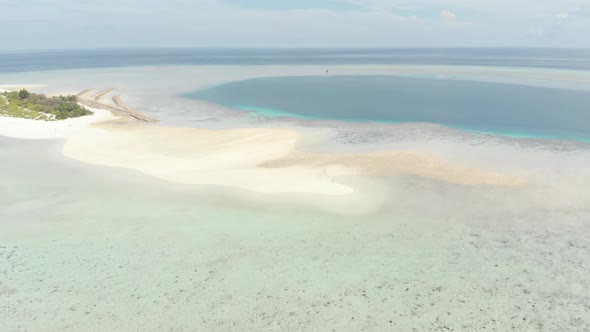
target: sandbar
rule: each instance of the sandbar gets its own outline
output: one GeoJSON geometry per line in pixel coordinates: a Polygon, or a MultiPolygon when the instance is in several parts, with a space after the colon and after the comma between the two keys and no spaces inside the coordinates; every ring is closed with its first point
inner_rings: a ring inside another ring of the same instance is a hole
{"type": "Polygon", "coordinates": [[[144,174],[165,180],[188,184],[224,186],[266,194],[295,193],[342,196],[354,193],[358,189],[341,179],[348,177],[382,177],[402,175],[412,175],[459,185],[481,185],[518,186],[524,184],[524,180],[512,176],[453,163],[421,152],[409,151],[384,151],[369,153],[346,154],[332,153],[313,153],[302,150],[298,144],[304,134],[292,128],[254,128],[216,129],[168,127],[121,117],[106,110],[92,108],[94,115],[80,118],[49,122],[32,120],[0,117],[0,135],[17,138],[34,139],[64,139],[63,155],[90,164],[135,169],[144,174]]]}

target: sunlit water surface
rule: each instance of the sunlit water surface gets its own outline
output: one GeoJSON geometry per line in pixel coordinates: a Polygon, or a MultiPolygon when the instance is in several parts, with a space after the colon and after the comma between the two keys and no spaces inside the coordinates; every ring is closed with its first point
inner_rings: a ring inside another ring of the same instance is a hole
{"type": "MultiPolygon", "coordinates": [[[[328,209],[291,195],[268,196],[222,188],[182,185],[153,179],[131,170],[86,165],[61,156],[62,142],[0,138],[0,322],[3,330],[200,330],[348,330],[512,330],[582,331],[590,327],[590,279],[590,222],[590,153],[584,142],[514,138],[473,133],[432,125],[340,122],[251,117],[247,112],[209,105],[179,97],[181,93],[223,84],[228,77],[237,80],[251,79],[262,68],[228,68],[173,67],[82,70],[1,75],[2,81],[50,85],[42,91],[79,90],[89,87],[118,86],[129,103],[164,120],[162,124],[211,127],[258,126],[285,126],[308,130],[328,130],[330,141],[309,148],[333,152],[385,148],[419,150],[473,166],[527,177],[532,182],[525,187],[459,186],[405,175],[376,179],[386,200],[375,209],[358,214],[328,209]]],[[[277,76],[303,72],[303,68],[275,68],[277,76]]]]}

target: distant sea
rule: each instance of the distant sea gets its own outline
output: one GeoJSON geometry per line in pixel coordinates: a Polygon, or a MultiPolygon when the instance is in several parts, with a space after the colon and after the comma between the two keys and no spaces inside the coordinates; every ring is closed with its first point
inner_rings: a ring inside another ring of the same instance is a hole
{"type": "Polygon", "coordinates": [[[223,65],[308,64],[393,64],[438,65],[508,66],[590,70],[590,49],[487,48],[369,48],[329,49],[221,49],[199,48],[162,48],[156,49],[75,50],[23,52],[0,52],[0,73],[5,73],[73,69],[166,65],[223,65]]]}
{"type": "MultiPolygon", "coordinates": [[[[184,97],[200,99],[265,116],[284,116],[311,119],[328,119],[349,121],[402,122],[425,122],[441,124],[459,129],[520,137],[555,138],[587,141],[590,137],[590,92],[495,83],[412,77],[377,76],[333,77],[327,74],[319,77],[282,77],[257,79],[230,83],[183,95],[184,97]]],[[[243,49],[169,48],[165,49],[133,49],[15,52],[0,53],[0,73],[12,73],[75,69],[159,66],[220,65],[226,66],[271,65],[439,65],[450,66],[455,65],[565,69],[584,71],[590,70],[590,49],[469,48],[311,49],[243,49]]],[[[186,85],[192,84],[188,78],[186,85]]]]}

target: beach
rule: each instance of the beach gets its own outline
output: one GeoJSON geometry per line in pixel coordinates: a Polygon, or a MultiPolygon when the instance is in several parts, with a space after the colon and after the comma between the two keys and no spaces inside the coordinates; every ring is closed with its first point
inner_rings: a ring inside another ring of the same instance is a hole
{"type": "MultiPolygon", "coordinates": [[[[17,138],[36,139],[63,139],[65,143],[62,151],[65,156],[90,164],[135,169],[144,174],[175,182],[202,185],[214,185],[269,194],[292,193],[337,196],[356,194],[363,196],[371,194],[339,180],[348,177],[409,175],[414,175],[446,182],[451,184],[517,186],[526,184],[524,179],[455,164],[419,152],[397,151],[350,154],[327,154],[309,153],[297,150],[298,138],[303,134],[292,129],[264,128],[223,129],[179,128],[150,125],[129,116],[125,119],[100,109],[92,109],[95,115],[74,119],[51,122],[9,118],[0,118],[0,135],[17,138]]],[[[316,137],[316,144],[321,144],[316,137]]]]}
{"type": "Polygon", "coordinates": [[[328,67],[331,73],[364,74],[454,75],[488,81],[507,81],[538,86],[590,86],[589,75],[556,70],[391,66],[205,66],[183,67],[165,66],[0,74],[0,86],[23,82],[38,85],[35,91],[51,94],[82,94],[94,115],[50,122],[0,117],[0,220],[0,317],[8,330],[109,330],[113,331],[177,329],[226,330],[325,330],[326,325],[338,331],[429,330],[542,330],[581,331],[590,325],[587,294],[590,238],[590,150],[585,142],[519,138],[462,131],[434,124],[349,123],[340,121],[258,117],[240,110],[180,97],[185,92],[249,78],[323,74],[328,67]]]}
{"type": "Polygon", "coordinates": [[[539,329],[582,330],[587,323],[585,301],[588,229],[580,220],[588,216],[583,208],[559,203],[547,207],[544,200],[534,203],[535,190],[504,189],[484,190],[448,186],[409,177],[391,178],[386,197],[392,197],[383,212],[348,217],[297,205],[298,196],[289,196],[290,204],[284,204],[266,195],[229,195],[211,188],[197,190],[145,177],[131,170],[94,167],[56,157],[63,146],[57,141],[17,140],[2,139],[2,203],[2,274],[0,314],[9,331],[26,328],[42,330],[112,330],[182,328],[225,330],[239,326],[247,331],[287,329],[321,330],[326,324],[340,330],[382,328],[435,330],[445,326],[456,329],[539,329]],[[534,210],[533,221],[525,217],[534,210]]]}
{"type": "MultiPolygon", "coordinates": [[[[65,156],[91,164],[135,169],[145,174],[180,183],[224,186],[264,193],[304,193],[324,195],[344,195],[353,193],[355,188],[338,182],[338,178],[358,176],[389,176],[403,174],[412,174],[455,184],[472,185],[499,185],[516,186],[525,184],[524,179],[451,163],[419,152],[407,151],[385,151],[360,154],[321,154],[298,151],[298,141],[303,134],[295,129],[268,128],[220,129],[192,128],[178,128],[148,124],[157,120],[139,113],[127,106],[117,94],[113,98],[114,105],[101,99],[114,92],[117,88],[110,88],[92,95],[91,88],[77,94],[82,104],[101,108],[91,108],[95,115],[65,121],[49,122],[9,118],[0,118],[0,134],[7,137],[40,139],[59,138],[66,140],[63,150],[65,156]]],[[[321,146],[321,138],[302,138],[321,146]]]]}

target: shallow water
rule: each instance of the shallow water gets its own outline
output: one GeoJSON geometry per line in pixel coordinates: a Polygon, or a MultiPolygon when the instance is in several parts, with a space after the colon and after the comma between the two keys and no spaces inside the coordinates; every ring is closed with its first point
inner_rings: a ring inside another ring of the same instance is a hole
{"type": "Polygon", "coordinates": [[[119,86],[126,101],[172,125],[219,127],[254,126],[295,127],[303,131],[328,131],[328,141],[309,149],[332,152],[377,149],[416,150],[475,167],[526,177],[531,182],[525,187],[459,186],[403,175],[379,179],[379,208],[355,214],[324,206],[322,197],[261,195],[224,188],[182,185],[150,178],[132,170],[87,165],[61,157],[62,141],[0,140],[0,330],[80,331],[179,330],[300,330],[325,331],[327,326],[338,331],[380,330],[454,330],[583,331],[590,327],[589,269],[590,265],[590,153],[587,144],[565,141],[522,139],[479,135],[431,125],[417,124],[398,125],[296,120],[254,119],[234,110],[220,109],[176,96],[184,92],[263,74],[271,76],[308,75],[318,67],[228,68],[172,67],[88,70],[1,75],[2,81],[51,85],[43,91],[77,91],[90,87],[119,86]]]}
{"type": "Polygon", "coordinates": [[[248,200],[199,187],[175,185],[147,178],[133,171],[87,166],[58,156],[61,143],[0,139],[0,179],[5,185],[0,192],[1,261],[0,312],[5,330],[159,330],[164,329],[319,330],[402,329],[436,330],[446,327],[461,330],[499,329],[576,331],[588,326],[588,281],[589,211],[582,201],[576,208],[560,203],[548,207],[536,191],[452,186],[405,176],[388,180],[390,201],[379,211],[361,218],[325,213],[291,201],[288,206],[269,205],[264,196],[248,200]]]}
{"type": "Polygon", "coordinates": [[[390,200],[378,211],[362,217],[327,213],[288,198],[288,204],[269,204],[266,195],[246,198],[212,188],[178,185],[155,180],[128,170],[88,166],[58,156],[62,143],[5,139],[0,139],[0,242],[0,295],[2,299],[0,309],[4,330],[109,330],[113,331],[174,329],[239,330],[325,330],[326,326],[338,330],[438,330],[446,327],[458,330],[498,329],[579,331],[590,325],[587,296],[590,236],[588,197],[578,202],[555,199],[548,201],[546,188],[514,189],[456,186],[403,176],[386,180],[390,200]]]}

